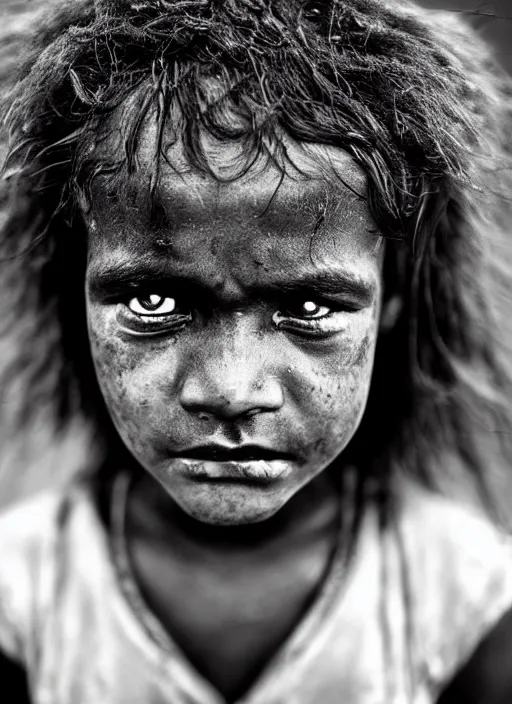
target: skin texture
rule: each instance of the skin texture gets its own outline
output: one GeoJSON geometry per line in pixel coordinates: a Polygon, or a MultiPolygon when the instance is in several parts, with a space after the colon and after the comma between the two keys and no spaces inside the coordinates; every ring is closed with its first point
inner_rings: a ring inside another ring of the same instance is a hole
{"type": "MultiPolygon", "coordinates": [[[[267,520],[336,459],[354,434],[363,413],[371,377],[380,308],[382,248],[364,201],[340,182],[333,186],[333,168],[355,191],[364,191],[364,178],[346,154],[333,148],[288,146],[288,152],[303,174],[290,167],[284,177],[277,167],[259,162],[240,178],[227,184],[193,171],[185,163],[178,145],[168,153],[175,168],[163,165],[156,207],[149,207],[147,193],[151,176],[152,133],[148,128],[142,139],[140,167],[119,198],[97,180],[89,220],[89,257],[86,280],[87,313],[92,353],[101,390],[117,430],[132,454],[189,516],[211,525],[240,525],[267,520]],[[229,447],[254,444],[288,455],[271,466],[226,468],[222,463],[183,462],[187,449],[214,442],[229,447]],[[321,282],[336,279],[338,291],[327,296],[312,289],[291,291],[301,280],[314,278],[321,282]],[[151,295],[175,311],[157,318],[141,314],[141,300],[151,295]],[[351,288],[345,283],[348,278],[356,283],[351,288]]],[[[209,161],[221,177],[232,176],[241,152],[237,145],[226,147],[204,139],[209,161]]]]}

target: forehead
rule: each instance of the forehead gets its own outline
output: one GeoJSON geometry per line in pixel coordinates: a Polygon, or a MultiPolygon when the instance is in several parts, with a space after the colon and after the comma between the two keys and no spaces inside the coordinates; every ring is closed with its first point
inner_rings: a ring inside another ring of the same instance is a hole
{"type": "MultiPolygon", "coordinates": [[[[162,160],[157,187],[150,193],[155,174],[155,129],[150,125],[142,132],[136,172],[110,183],[101,176],[93,182],[91,207],[87,215],[90,258],[115,260],[156,258],[170,260],[184,268],[208,257],[224,264],[259,262],[291,273],[296,266],[320,267],[327,261],[339,260],[348,265],[373,268],[382,251],[366,202],[366,180],[362,171],[346,153],[338,149],[321,145],[301,145],[283,137],[284,162],[278,165],[266,156],[260,155],[247,170],[242,170],[248,158],[242,143],[221,143],[204,135],[202,146],[212,173],[204,173],[190,166],[179,141],[166,151],[167,160],[162,160]]],[[[103,142],[103,150],[119,148],[113,143],[103,142]]]]}

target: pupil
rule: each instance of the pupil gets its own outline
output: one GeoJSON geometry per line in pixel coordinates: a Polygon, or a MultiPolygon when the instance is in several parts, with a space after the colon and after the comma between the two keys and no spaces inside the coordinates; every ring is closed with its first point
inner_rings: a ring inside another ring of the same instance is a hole
{"type": "Polygon", "coordinates": [[[162,297],[157,295],[151,295],[147,298],[141,299],[141,304],[146,308],[151,310],[155,310],[157,308],[161,305],[162,297]]]}

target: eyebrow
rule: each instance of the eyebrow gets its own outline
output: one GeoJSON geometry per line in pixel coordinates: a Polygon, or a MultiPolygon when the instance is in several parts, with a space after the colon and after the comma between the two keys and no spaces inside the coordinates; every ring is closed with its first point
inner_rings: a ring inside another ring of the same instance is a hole
{"type": "Polygon", "coordinates": [[[92,294],[111,296],[125,293],[131,289],[136,290],[147,285],[167,281],[178,277],[173,277],[166,263],[148,262],[139,259],[138,261],[120,261],[102,266],[91,266],[89,274],[89,289],[92,294]]]}
{"type": "MultiPolygon", "coordinates": [[[[212,291],[207,282],[202,282],[185,275],[173,273],[166,262],[146,262],[138,260],[112,263],[105,266],[91,267],[89,278],[89,289],[91,294],[106,298],[124,295],[152,285],[173,284],[181,289],[202,291],[211,296],[212,291]]],[[[362,305],[367,305],[372,302],[378,283],[372,278],[363,278],[345,269],[321,269],[311,273],[297,276],[293,280],[271,281],[251,287],[250,291],[264,298],[270,294],[285,295],[301,294],[332,297],[345,296],[362,305]]]]}
{"type": "Polygon", "coordinates": [[[264,288],[268,290],[276,290],[283,294],[311,293],[321,296],[346,296],[362,304],[368,304],[372,301],[376,291],[376,281],[372,279],[365,279],[344,269],[336,270],[329,269],[319,271],[309,275],[299,276],[293,280],[276,283],[271,283],[264,288]]]}

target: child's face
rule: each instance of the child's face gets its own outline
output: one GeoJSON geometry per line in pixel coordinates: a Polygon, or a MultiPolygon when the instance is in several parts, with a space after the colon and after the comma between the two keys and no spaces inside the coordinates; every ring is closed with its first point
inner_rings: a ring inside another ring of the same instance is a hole
{"type": "MultiPolygon", "coordinates": [[[[333,148],[289,147],[290,154],[307,176],[297,172],[285,176],[276,192],[282,174],[274,167],[253,167],[248,174],[231,183],[222,183],[188,169],[174,169],[165,164],[158,194],[158,219],[151,218],[147,202],[151,145],[147,134],[142,143],[140,169],[125,192],[112,199],[98,180],[95,187],[93,207],[89,217],[89,257],[86,280],[89,333],[99,384],[116,428],[132,454],[188,514],[204,522],[233,525],[263,520],[275,514],[291,497],[332,463],[353,436],[364,410],[371,377],[380,308],[382,247],[365,203],[339,182],[330,187],[310,155],[315,149],[357,192],[365,191],[364,178],[346,154],[333,148]],[[239,451],[222,454],[215,446],[239,451]]],[[[210,144],[207,148],[212,164],[226,173],[237,148],[210,144]]],[[[173,147],[171,158],[180,164],[179,147],[173,147]]]]}

